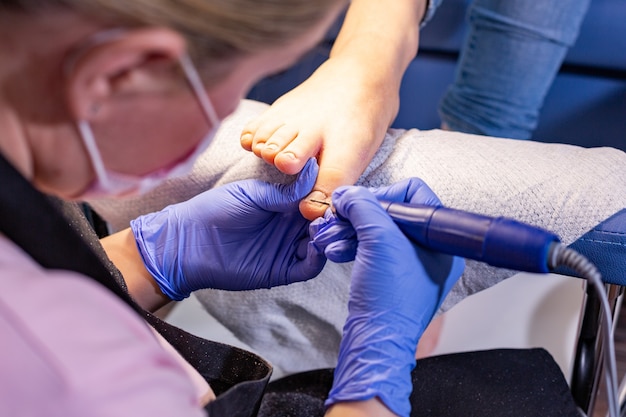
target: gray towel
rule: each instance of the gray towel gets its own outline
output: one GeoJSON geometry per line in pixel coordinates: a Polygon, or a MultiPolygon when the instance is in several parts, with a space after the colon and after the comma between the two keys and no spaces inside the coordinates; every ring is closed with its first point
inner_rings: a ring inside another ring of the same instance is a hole
{"type": "MultiPolygon", "coordinates": [[[[561,144],[550,144],[494,138],[440,131],[398,130],[391,129],[371,164],[360,179],[359,184],[370,186],[386,185],[410,177],[421,177],[437,194],[446,206],[494,216],[505,216],[553,231],[568,245],[590,229],[626,206],[626,153],[612,148],[584,148],[561,144]]],[[[347,312],[350,264],[328,264],[321,275],[310,281],[272,289],[241,292],[203,290],[196,293],[204,308],[242,341],[285,373],[335,366],[341,331],[347,312]]],[[[242,149],[239,144],[239,135],[244,124],[266,108],[265,104],[245,100],[233,115],[224,122],[214,142],[196,164],[192,173],[186,178],[172,180],[145,196],[123,200],[99,200],[90,202],[96,211],[116,230],[127,227],[130,220],[137,216],[189,198],[204,190],[240,179],[257,178],[277,182],[292,181],[289,177],[242,149]]],[[[468,261],[464,274],[442,305],[440,312],[448,309],[466,297],[511,276],[516,272],[468,261]]]]}

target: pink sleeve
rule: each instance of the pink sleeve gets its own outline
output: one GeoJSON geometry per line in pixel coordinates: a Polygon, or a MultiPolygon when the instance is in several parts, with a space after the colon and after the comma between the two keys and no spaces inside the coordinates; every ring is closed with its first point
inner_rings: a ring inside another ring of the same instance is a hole
{"type": "Polygon", "coordinates": [[[172,355],[162,348],[143,320],[100,285],[83,276],[63,271],[51,272],[40,268],[9,242],[0,236],[0,366],[0,415],[39,415],[73,417],[166,416],[201,416],[206,415],[199,404],[196,387],[183,368],[172,355]]]}

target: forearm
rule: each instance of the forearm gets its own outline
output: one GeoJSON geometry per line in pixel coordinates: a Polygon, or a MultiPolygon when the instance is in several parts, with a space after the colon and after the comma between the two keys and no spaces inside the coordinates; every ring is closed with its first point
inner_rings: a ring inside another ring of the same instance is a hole
{"type": "Polygon", "coordinates": [[[328,408],[327,412],[325,413],[325,417],[394,417],[397,415],[392,412],[376,398],[375,398],[364,401],[344,402],[335,404],[328,408]]]}
{"type": "Polygon", "coordinates": [[[417,52],[419,41],[419,28],[427,6],[428,0],[398,0],[391,2],[382,2],[378,0],[352,0],[348,12],[330,55],[331,59],[339,58],[356,60],[355,62],[366,67],[373,80],[386,80],[395,90],[399,89],[400,82],[407,67],[417,52]]]}
{"type": "Polygon", "coordinates": [[[163,294],[154,279],[145,267],[137,247],[134,236],[130,228],[121,231],[102,239],[101,242],[108,256],[122,274],[127,285],[130,295],[145,309],[149,311],[154,311],[171,301],[168,297],[163,294]]]}

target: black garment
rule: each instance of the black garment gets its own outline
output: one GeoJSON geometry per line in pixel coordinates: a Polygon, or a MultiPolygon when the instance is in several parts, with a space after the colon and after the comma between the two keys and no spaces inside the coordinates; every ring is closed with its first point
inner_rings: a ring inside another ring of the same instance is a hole
{"type": "Polygon", "coordinates": [[[218,397],[206,407],[211,416],[252,417],[256,415],[272,370],[270,365],[260,357],[244,350],[197,337],[167,323],[141,308],[129,295],[121,274],[107,257],[94,231],[86,219],[79,205],[64,202],[45,196],[33,188],[0,154],[0,176],[2,183],[0,190],[0,231],[30,254],[32,258],[46,268],[76,271],[95,280],[118,296],[154,327],[206,379],[218,397]]]}
{"type": "MultiPolygon", "coordinates": [[[[411,417],[473,416],[488,417],[538,417],[557,416],[580,417],[566,382],[558,366],[546,350],[538,349],[503,349],[471,352],[437,356],[420,360],[412,374],[413,392],[410,398],[412,407],[411,417]]],[[[332,369],[327,369],[292,375],[270,383],[259,412],[259,417],[323,417],[323,403],[332,384],[332,369]]]]}
{"type": "MultiPolygon", "coordinates": [[[[121,274],[107,257],[98,239],[79,206],[46,197],[37,191],[0,155],[0,231],[20,246],[45,268],[77,271],[99,282],[127,303],[161,333],[209,383],[218,397],[206,407],[211,417],[252,417],[259,413],[260,417],[304,417],[323,416],[323,403],[332,384],[332,370],[326,369],[296,374],[267,384],[271,373],[271,366],[261,358],[247,351],[194,336],[161,320],[140,308],[129,295],[121,274]]],[[[558,366],[544,349],[522,350],[497,350],[446,355],[420,360],[413,372],[412,416],[542,416],[580,416],[558,366]]]]}

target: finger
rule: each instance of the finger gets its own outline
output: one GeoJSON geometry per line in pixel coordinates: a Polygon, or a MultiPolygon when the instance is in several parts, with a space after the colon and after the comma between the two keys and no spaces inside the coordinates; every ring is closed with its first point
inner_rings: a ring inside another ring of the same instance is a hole
{"type": "Polygon", "coordinates": [[[399,202],[409,202],[418,204],[433,205],[442,205],[439,199],[436,195],[425,182],[418,178],[410,178],[391,185],[386,187],[376,188],[371,190],[378,199],[399,202]]]}
{"type": "Polygon", "coordinates": [[[350,222],[336,218],[332,221],[327,223],[316,231],[312,238],[320,247],[324,247],[335,241],[351,239],[355,236],[355,232],[350,222]]]}
{"type": "Polygon", "coordinates": [[[328,227],[337,220],[331,210],[327,210],[322,217],[320,217],[312,221],[309,225],[309,237],[314,238],[316,234],[328,227]]]}
{"type": "Polygon", "coordinates": [[[335,262],[346,262],[354,260],[356,253],[357,243],[356,234],[350,222],[338,220],[336,217],[333,221],[326,223],[325,227],[320,228],[314,236],[313,239],[314,244],[325,253],[328,258],[335,262]]]}
{"type": "Polygon", "coordinates": [[[302,244],[302,248],[298,248],[298,252],[306,250],[306,256],[303,258],[299,257],[299,260],[292,265],[287,272],[287,277],[288,283],[303,281],[316,277],[323,269],[327,259],[325,255],[309,241],[308,243],[304,242],[302,244]]]}
{"type": "Polygon", "coordinates": [[[335,191],[332,198],[334,207],[339,218],[347,219],[353,226],[357,234],[359,241],[364,241],[371,238],[385,230],[389,231],[398,229],[397,227],[372,193],[363,187],[352,186],[354,187],[342,187],[335,191]]]}
{"type": "Polygon", "coordinates": [[[343,239],[354,236],[355,234],[351,226],[348,222],[344,222],[338,219],[330,208],[328,208],[322,217],[317,218],[309,223],[309,236],[318,247],[323,251],[327,245],[336,240],[343,239]],[[351,229],[351,235],[337,233],[337,227],[342,227],[344,223],[351,229]]]}
{"type": "Polygon", "coordinates": [[[330,260],[336,263],[342,263],[354,261],[356,257],[357,253],[358,242],[356,238],[354,239],[337,241],[332,243],[327,246],[324,252],[326,257],[330,260]]]}
{"type": "Polygon", "coordinates": [[[285,212],[294,209],[298,205],[300,200],[310,192],[317,176],[318,166],[315,159],[311,158],[307,163],[294,182],[287,184],[273,184],[263,183],[264,185],[250,191],[250,193],[256,193],[256,203],[266,210],[277,212],[285,212]],[[262,195],[257,194],[262,193],[262,195]]]}

